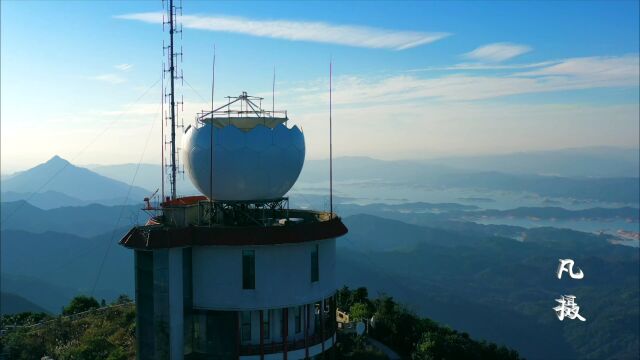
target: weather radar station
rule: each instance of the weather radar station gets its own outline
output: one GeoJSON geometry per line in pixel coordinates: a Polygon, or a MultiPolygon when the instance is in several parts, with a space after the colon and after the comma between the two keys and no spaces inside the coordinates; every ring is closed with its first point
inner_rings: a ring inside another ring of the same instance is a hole
{"type": "Polygon", "coordinates": [[[168,27],[169,41],[167,52],[165,108],[163,122],[167,121],[168,133],[163,130],[163,165],[162,188],[157,201],[147,198],[145,210],[152,215],[145,225],[133,227],[119,242],[135,252],[136,339],[138,359],[292,359],[321,358],[329,353],[336,341],[336,321],[335,240],[348,232],[340,218],[333,213],[331,170],[330,175],[330,211],[291,209],[287,195],[301,172],[305,156],[304,134],[297,126],[290,126],[287,111],[265,110],[262,105],[263,98],[249,96],[245,91],[236,97],[226,97],[225,105],[196,114],[195,124],[178,127],[175,83],[182,75],[178,76],[177,63],[182,54],[174,50],[174,37],[182,29],[176,24],[181,7],[168,0],[163,27],[168,27]],[[201,195],[177,196],[176,181],[180,158],[185,172],[201,195]],[[182,131],[181,148],[176,148],[176,133],[182,131]],[[164,178],[169,182],[169,194],[164,194],[164,178]]]}

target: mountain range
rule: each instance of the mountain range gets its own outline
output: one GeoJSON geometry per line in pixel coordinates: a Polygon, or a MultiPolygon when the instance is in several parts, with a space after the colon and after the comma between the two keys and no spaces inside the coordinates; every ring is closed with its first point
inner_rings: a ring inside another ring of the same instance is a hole
{"type": "MultiPolygon", "coordinates": [[[[639,295],[639,254],[637,248],[612,245],[605,236],[552,228],[516,229],[523,236],[520,241],[500,235],[501,227],[452,222],[442,227],[424,226],[367,214],[355,214],[343,218],[350,232],[338,241],[336,270],[338,275],[337,283],[352,287],[367,286],[372,294],[386,293],[418,313],[480,338],[513,347],[528,358],[629,358],[638,347],[639,295]],[[575,294],[588,321],[583,325],[558,321],[552,310],[556,298],[565,293],[575,294]],[[573,258],[586,274],[584,281],[556,280],[555,275],[558,258],[573,258]]],[[[19,296],[54,314],[77,293],[92,294],[110,301],[122,292],[133,296],[133,254],[115,243],[128,228],[103,228],[104,234],[80,236],[74,233],[74,224],[67,223],[65,228],[58,224],[55,232],[43,227],[38,234],[25,229],[2,230],[2,292],[19,296]]],[[[67,216],[81,219],[93,210],[86,206],[66,208],[67,216]]],[[[112,218],[118,211],[103,216],[112,218]]]]}
{"type": "Polygon", "coordinates": [[[34,206],[24,200],[13,202],[0,202],[0,230],[27,230],[32,233],[55,232],[71,233],[86,237],[99,235],[113,228],[124,226],[131,226],[142,223],[146,220],[145,214],[140,211],[142,205],[116,206],[109,206],[94,204],[77,207],[69,206],[61,207],[45,210],[34,206]],[[78,214],[79,209],[83,210],[84,214],[78,214]]]}
{"type": "Polygon", "coordinates": [[[440,230],[367,215],[354,215],[344,219],[351,232],[338,242],[337,272],[342,283],[369,287],[370,292],[387,293],[419,313],[476,336],[512,346],[529,359],[604,359],[635,359],[639,349],[640,318],[639,281],[639,254],[637,249],[609,244],[604,237],[567,230],[541,228],[525,230],[524,242],[470,231],[440,230]],[[561,294],[575,294],[582,313],[587,319],[586,323],[559,322],[552,309],[561,294]],[[555,273],[560,258],[572,258],[585,271],[585,277],[581,282],[565,278],[558,280],[555,273]]]}
{"type": "Polygon", "coordinates": [[[566,177],[638,177],[640,173],[640,149],[634,148],[599,147],[586,147],[584,148],[572,148],[548,151],[521,152],[505,154],[449,157],[430,160],[430,163],[446,165],[452,167],[481,171],[493,171],[518,174],[527,174],[548,175],[566,177]]]}
{"type": "MultiPolygon", "coordinates": [[[[638,168],[638,149],[606,148],[583,148],[552,151],[421,160],[384,161],[365,157],[340,157],[334,159],[334,180],[346,182],[365,181],[416,187],[484,189],[498,191],[524,192],[537,194],[541,196],[570,198],[632,204],[640,203],[640,174],[638,168]]],[[[50,160],[31,169],[2,177],[2,201],[26,200],[39,207],[46,209],[61,206],[75,206],[96,203],[110,205],[137,202],[161,187],[161,165],[146,164],[90,165],[90,169],[76,166],[55,155],[50,160]]],[[[297,183],[327,182],[328,160],[307,160],[297,183]]],[[[178,194],[189,195],[197,193],[188,178],[184,177],[178,181],[178,194]]]]}
{"type": "Polygon", "coordinates": [[[5,304],[7,306],[2,306],[0,315],[7,314],[12,314],[26,312],[33,312],[37,313],[42,312],[47,312],[45,309],[34,303],[18,295],[7,293],[2,292],[0,295],[0,303],[5,304]]]}
{"type": "Polygon", "coordinates": [[[114,204],[123,203],[127,200],[141,202],[144,197],[150,195],[149,191],[137,186],[130,186],[125,182],[106,177],[82,167],[76,166],[58,156],[54,156],[46,162],[24,171],[16,173],[1,181],[2,201],[28,200],[34,204],[38,204],[44,208],[50,208],[67,205],[76,205],[92,203],[114,204]]]}
{"type": "MultiPolygon", "coordinates": [[[[460,167],[455,167],[443,160],[417,161],[387,161],[363,157],[340,157],[333,160],[334,181],[345,182],[363,181],[413,187],[479,189],[537,194],[541,196],[636,204],[640,201],[640,183],[638,171],[631,161],[627,161],[628,155],[622,160],[616,157],[579,155],[571,156],[571,152],[558,154],[554,152],[539,154],[511,154],[502,162],[501,157],[490,158],[484,157],[477,159],[462,158],[452,162],[460,167]],[[526,164],[528,157],[538,157],[538,166],[506,166],[507,163],[526,164]],[[552,162],[556,156],[561,156],[553,165],[554,171],[543,172],[538,170],[547,162],[552,162]],[[606,174],[610,161],[623,163],[618,170],[606,174]],[[592,171],[575,169],[576,164],[590,163],[592,171]],[[477,166],[476,159],[479,164],[488,163],[487,167],[477,166]],[[563,167],[568,171],[560,171],[563,167]]],[[[327,182],[328,160],[307,160],[297,184],[327,182]]],[[[130,180],[138,167],[135,163],[122,165],[98,166],[91,168],[97,173],[123,181],[130,180]]],[[[159,165],[145,164],[139,168],[136,183],[151,189],[159,188],[158,181],[161,170],[159,165]]],[[[182,194],[198,193],[187,178],[179,182],[178,192],[182,194]]]]}
{"type": "MultiPolygon", "coordinates": [[[[469,203],[405,201],[401,203],[357,203],[357,198],[336,195],[334,205],[350,232],[337,242],[337,263],[338,285],[367,286],[372,294],[386,293],[416,312],[471,335],[517,349],[525,357],[535,359],[629,359],[638,358],[640,330],[640,255],[638,248],[612,244],[612,234],[596,234],[550,227],[529,228],[507,225],[485,225],[473,222],[478,217],[528,217],[562,219],[618,219],[636,224],[640,216],[636,207],[608,207],[569,210],[561,207],[521,207],[504,210],[490,209],[491,199],[469,203]],[[587,322],[559,322],[552,309],[557,297],[569,293],[576,295],[587,322]],[[586,275],[582,281],[558,280],[554,275],[560,258],[573,258],[586,275]]],[[[89,170],[55,157],[46,163],[3,179],[0,209],[1,313],[28,310],[56,313],[77,294],[90,294],[109,301],[123,293],[133,297],[134,282],[132,252],[117,245],[119,239],[132,225],[146,222],[148,215],[140,210],[142,197],[148,196],[161,171],[156,165],[140,166],[133,187],[128,186],[138,165],[96,166],[89,170]]],[[[613,177],[526,174],[464,169],[434,162],[427,164],[417,161],[392,162],[366,158],[337,158],[333,164],[338,181],[379,180],[396,187],[461,186],[557,194],[638,203],[638,177],[613,177]]],[[[291,194],[291,207],[325,209],[327,196],[296,191],[291,194]]],[[[326,160],[307,161],[300,181],[325,181],[326,160]]],[[[181,181],[184,192],[189,181],[181,181]]]]}

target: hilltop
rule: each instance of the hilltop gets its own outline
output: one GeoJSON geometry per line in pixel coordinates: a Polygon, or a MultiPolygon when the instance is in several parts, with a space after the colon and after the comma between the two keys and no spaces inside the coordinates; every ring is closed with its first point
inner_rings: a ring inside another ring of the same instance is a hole
{"type": "Polygon", "coordinates": [[[150,195],[150,191],[136,186],[131,186],[127,183],[106,177],[85,168],[74,165],[68,161],[56,155],[47,161],[30,169],[16,173],[2,181],[2,201],[7,201],[24,199],[30,201],[35,197],[35,203],[39,203],[42,208],[52,208],[59,204],[66,205],[75,205],[91,203],[102,203],[111,204],[124,203],[126,198],[140,202],[144,196],[150,195]]]}

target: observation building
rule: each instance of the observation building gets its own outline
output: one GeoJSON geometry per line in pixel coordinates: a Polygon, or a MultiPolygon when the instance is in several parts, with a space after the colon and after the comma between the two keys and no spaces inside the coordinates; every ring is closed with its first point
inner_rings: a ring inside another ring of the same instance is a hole
{"type": "Polygon", "coordinates": [[[237,97],[229,97],[227,105],[200,115],[196,124],[185,129],[180,153],[186,173],[202,195],[167,198],[154,206],[148,198],[145,210],[153,215],[145,225],[132,228],[119,242],[135,252],[135,279],[137,353],[138,359],[299,359],[320,357],[336,344],[336,279],[335,274],[336,238],[348,232],[340,218],[331,212],[291,209],[286,195],[297,179],[303,166],[305,154],[304,134],[297,126],[288,127],[287,112],[264,111],[260,99],[243,93],[237,97]]]}

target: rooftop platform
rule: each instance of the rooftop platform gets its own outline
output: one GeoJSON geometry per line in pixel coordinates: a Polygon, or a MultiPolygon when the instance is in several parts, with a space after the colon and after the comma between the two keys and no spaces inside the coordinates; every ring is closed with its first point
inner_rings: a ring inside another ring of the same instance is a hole
{"type": "Polygon", "coordinates": [[[347,233],[347,229],[339,217],[328,212],[296,209],[288,209],[288,198],[260,201],[241,201],[231,202],[211,201],[201,196],[176,199],[162,204],[160,215],[154,216],[146,225],[133,227],[119,242],[123,246],[134,249],[145,250],[190,246],[276,245],[314,241],[339,237],[347,233]]]}

